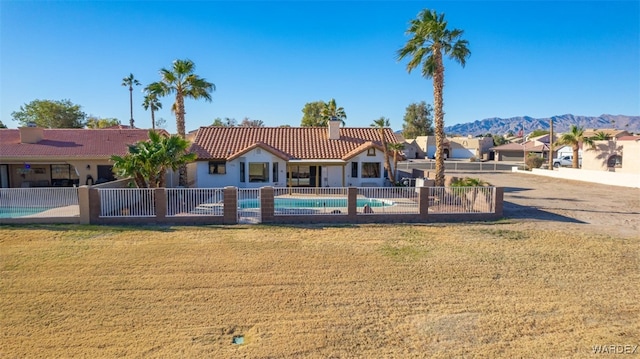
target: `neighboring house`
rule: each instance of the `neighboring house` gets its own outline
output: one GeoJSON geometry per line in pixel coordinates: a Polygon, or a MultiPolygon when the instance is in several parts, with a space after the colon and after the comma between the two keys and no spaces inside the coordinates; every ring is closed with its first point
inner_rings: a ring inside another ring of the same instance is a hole
{"type": "Polygon", "coordinates": [[[450,144],[451,152],[450,158],[457,159],[468,159],[473,157],[477,159],[483,159],[487,153],[487,158],[488,160],[488,155],[494,144],[492,137],[476,137],[469,136],[465,137],[449,137],[448,140],[450,144]]]}
{"type": "Polygon", "coordinates": [[[602,132],[609,136],[612,140],[615,140],[622,137],[628,136],[632,135],[627,131],[626,130],[608,129],[585,129],[582,136],[587,137],[587,138],[597,136],[595,135],[601,132],[602,132]]]}
{"type": "Polygon", "coordinates": [[[595,141],[593,148],[589,147],[583,152],[582,163],[582,169],[591,170],[601,170],[628,173],[640,173],[640,136],[631,136],[630,135],[617,137],[616,140],[602,141],[595,141]]]}
{"type": "Polygon", "coordinates": [[[142,129],[46,129],[35,127],[24,127],[17,129],[0,129],[0,188],[19,187],[69,186],[91,184],[109,181],[114,179],[110,157],[114,155],[125,155],[128,151],[128,145],[148,139],[148,130],[142,129]]]}
{"type": "Polygon", "coordinates": [[[493,147],[489,150],[495,151],[494,159],[497,161],[512,161],[523,162],[526,156],[533,153],[545,159],[548,159],[549,153],[549,144],[534,140],[529,140],[524,143],[524,147],[521,143],[511,143],[493,147]]]}
{"type": "MultiPolygon", "coordinates": [[[[256,188],[266,186],[282,187],[287,186],[306,186],[310,187],[383,186],[387,184],[384,173],[384,158],[377,128],[340,128],[340,121],[329,121],[328,127],[205,127],[199,129],[191,148],[199,157],[196,161],[188,165],[189,187],[215,187],[236,186],[242,188],[256,188]]],[[[396,144],[397,140],[391,129],[384,129],[387,142],[396,144]]]]}
{"type": "MultiPolygon", "coordinates": [[[[436,148],[436,141],[435,136],[419,136],[412,140],[406,140],[409,141],[413,141],[421,150],[420,154],[420,158],[432,159],[435,158],[436,148]]],[[[445,159],[451,157],[451,146],[447,137],[443,142],[443,152],[445,159]]]]}

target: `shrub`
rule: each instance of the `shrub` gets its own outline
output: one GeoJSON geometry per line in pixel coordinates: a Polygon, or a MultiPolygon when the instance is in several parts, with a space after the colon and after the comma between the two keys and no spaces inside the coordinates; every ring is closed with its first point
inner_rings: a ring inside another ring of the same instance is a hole
{"type": "Polygon", "coordinates": [[[536,155],[532,155],[530,154],[526,159],[525,164],[526,162],[527,169],[538,168],[540,168],[544,161],[544,159],[536,155]]]}

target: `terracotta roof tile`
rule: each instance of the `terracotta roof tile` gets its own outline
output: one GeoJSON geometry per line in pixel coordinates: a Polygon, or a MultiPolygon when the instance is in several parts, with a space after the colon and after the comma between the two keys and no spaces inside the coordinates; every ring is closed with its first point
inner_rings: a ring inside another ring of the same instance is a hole
{"type": "Polygon", "coordinates": [[[148,139],[148,130],[144,129],[43,129],[43,139],[37,143],[21,143],[19,129],[0,129],[0,159],[17,158],[23,158],[27,159],[40,158],[108,158],[112,155],[125,155],[128,150],[128,145],[148,139]]]}
{"type": "MultiPolygon", "coordinates": [[[[346,127],[340,128],[340,139],[332,140],[328,139],[328,129],[324,127],[200,127],[191,148],[197,154],[199,159],[229,159],[237,153],[245,153],[250,147],[262,144],[282,153],[281,157],[293,160],[298,159],[342,159],[367,142],[371,142],[381,149],[378,128],[354,128],[346,127]]],[[[385,128],[385,138],[390,143],[398,142],[391,129],[385,128]]]]}

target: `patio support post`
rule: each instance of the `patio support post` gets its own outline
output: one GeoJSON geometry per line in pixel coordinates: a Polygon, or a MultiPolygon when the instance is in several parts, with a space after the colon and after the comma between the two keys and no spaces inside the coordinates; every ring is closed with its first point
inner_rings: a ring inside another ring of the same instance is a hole
{"type": "Polygon", "coordinates": [[[237,188],[229,186],[224,188],[223,197],[224,202],[223,219],[223,224],[237,224],[238,220],[237,213],[238,215],[237,202],[237,188]]]}

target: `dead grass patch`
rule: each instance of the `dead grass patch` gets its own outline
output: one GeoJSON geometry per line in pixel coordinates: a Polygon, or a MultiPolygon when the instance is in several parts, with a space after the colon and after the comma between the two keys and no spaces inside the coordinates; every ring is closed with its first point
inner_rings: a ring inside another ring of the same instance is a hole
{"type": "Polygon", "coordinates": [[[586,357],[594,345],[639,344],[640,240],[574,231],[545,231],[519,223],[461,225],[377,225],[334,227],[233,226],[144,228],[85,226],[0,227],[0,328],[3,357],[228,357],[462,357],[586,357]],[[244,345],[231,344],[235,335],[244,335],[244,345]]]}

